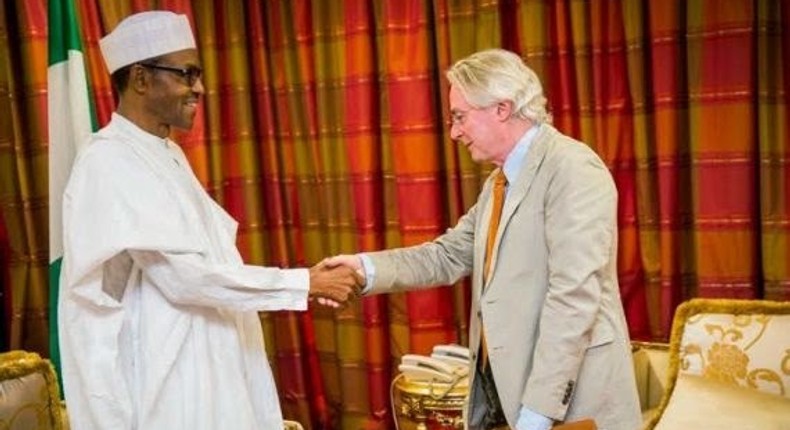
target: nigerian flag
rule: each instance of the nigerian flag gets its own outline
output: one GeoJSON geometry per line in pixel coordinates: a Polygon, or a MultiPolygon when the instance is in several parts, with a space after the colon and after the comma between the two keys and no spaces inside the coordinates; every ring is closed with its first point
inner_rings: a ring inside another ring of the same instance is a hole
{"type": "Polygon", "coordinates": [[[62,230],[62,196],[77,149],[86,142],[90,133],[96,129],[95,116],[91,105],[81,45],[79,23],[72,0],[49,0],[48,5],[49,16],[48,27],[48,125],[49,147],[49,260],[50,297],[49,303],[50,357],[60,376],[60,360],[57,325],[57,308],[60,272],[63,255],[62,230]]]}

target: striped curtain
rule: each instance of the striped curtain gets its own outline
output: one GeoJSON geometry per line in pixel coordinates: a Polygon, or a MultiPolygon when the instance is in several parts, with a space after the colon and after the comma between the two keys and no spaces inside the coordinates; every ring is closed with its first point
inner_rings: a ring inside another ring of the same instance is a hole
{"type": "Polygon", "coordinates": [[[6,334],[9,349],[22,348],[46,353],[48,349],[47,309],[48,293],[48,242],[47,101],[47,10],[44,1],[1,1],[0,6],[0,212],[0,220],[6,233],[0,240],[6,241],[0,248],[10,249],[5,263],[6,272],[0,278],[9,281],[4,300],[10,304],[0,327],[6,334]]]}
{"type": "Polygon", "coordinates": [[[9,330],[7,330],[7,324],[10,319],[9,316],[12,312],[11,299],[10,291],[11,287],[9,276],[10,242],[7,231],[5,229],[5,223],[2,217],[4,213],[0,212],[0,321],[2,321],[0,333],[0,351],[5,351],[9,349],[9,330]]]}
{"type": "MultiPolygon", "coordinates": [[[[309,0],[77,0],[89,77],[100,124],[106,124],[115,102],[97,41],[128,14],[157,7],[190,15],[201,52],[207,90],[194,130],[177,136],[205,188],[240,222],[239,247],[248,263],[287,267],[312,265],[329,255],[409,245],[431,239],[453,224],[474,202],[490,166],[473,163],[465,149],[448,140],[447,86],[442,73],[455,61],[482,48],[503,47],[519,53],[541,75],[557,128],[595,148],[610,168],[619,189],[619,284],[633,338],[666,339],[676,304],[693,296],[790,299],[790,153],[787,68],[790,57],[790,4],[767,0],[621,0],[386,0],[364,1],[309,0]]],[[[391,429],[390,385],[399,357],[406,352],[426,353],[435,343],[465,342],[470,298],[466,282],[453,287],[366,298],[338,311],[315,307],[304,313],[278,312],[261,314],[269,355],[278,383],[284,414],[310,428],[391,429]]],[[[11,311],[3,323],[11,347],[46,352],[46,241],[46,0],[0,2],[0,206],[10,247],[11,311]]]]}

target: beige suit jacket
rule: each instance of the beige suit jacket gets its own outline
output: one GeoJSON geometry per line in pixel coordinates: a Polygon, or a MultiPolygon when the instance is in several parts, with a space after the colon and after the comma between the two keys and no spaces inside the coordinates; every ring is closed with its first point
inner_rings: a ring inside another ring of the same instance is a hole
{"type": "MultiPolygon", "coordinates": [[[[469,341],[472,352],[479,351],[481,327],[484,327],[492,370],[502,406],[510,426],[514,427],[522,406],[559,421],[594,418],[599,428],[610,430],[633,430],[642,426],[626,324],[620,298],[616,271],[617,245],[617,192],[611,176],[603,162],[589,147],[562,134],[544,123],[533,141],[517,179],[509,187],[498,232],[489,280],[482,279],[485,244],[491,209],[492,175],[485,184],[476,204],[450,229],[436,240],[417,246],[368,254],[376,273],[367,294],[383,293],[453,283],[467,274],[472,276],[472,303],[469,341]]],[[[471,428],[480,420],[482,400],[474,379],[466,413],[471,428]]]]}

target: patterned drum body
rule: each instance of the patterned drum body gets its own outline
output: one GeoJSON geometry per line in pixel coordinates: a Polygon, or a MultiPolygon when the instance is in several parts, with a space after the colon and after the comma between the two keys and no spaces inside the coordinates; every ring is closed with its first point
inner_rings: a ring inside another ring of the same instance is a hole
{"type": "Polygon", "coordinates": [[[463,429],[463,409],[469,390],[467,378],[463,378],[455,383],[447,383],[428,381],[408,380],[400,374],[394,384],[395,395],[394,399],[396,418],[399,430],[450,430],[463,429]]]}

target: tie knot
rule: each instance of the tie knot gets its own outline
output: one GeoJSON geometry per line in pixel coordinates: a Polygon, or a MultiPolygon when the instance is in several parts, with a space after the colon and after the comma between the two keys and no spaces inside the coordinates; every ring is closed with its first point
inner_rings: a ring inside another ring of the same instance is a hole
{"type": "Polygon", "coordinates": [[[507,185],[507,179],[503,171],[500,169],[497,173],[494,178],[494,186],[498,187],[502,187],[507,185]]]}

